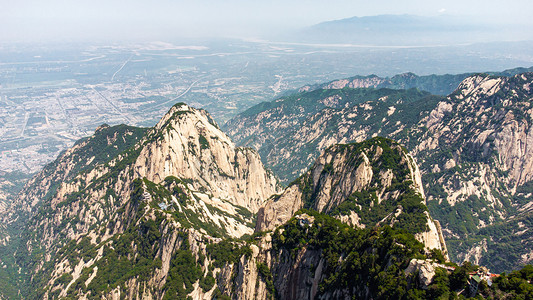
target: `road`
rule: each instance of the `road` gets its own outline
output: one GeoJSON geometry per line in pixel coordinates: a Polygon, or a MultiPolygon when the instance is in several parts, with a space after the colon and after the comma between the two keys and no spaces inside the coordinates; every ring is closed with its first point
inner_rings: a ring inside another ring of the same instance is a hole
{"type": "Polygon", "coordinates": [[[111,81],[113,81],[115,76],[121,71],[128,62],[132,59],[133,55],[131,55],[121,66],[112,76],[111,81]]]}
{"type": "Polygon", "coordinates": [[[134,124],[130,118],[130,117],[126,115],[110,100],[106,97],[99,91],[94,88],[94,86],[90,86],[92,90],[98,94],[99,95],[113,107],[115,111],[119,114],[126,120],[126,124],[130,125],[134,124]]]}
{"type": "Polygon", "coordinates": [[[27,126],[28,120],[29,120],[30,112],[25,112],[24,124],[22,130],[20,137],[24,137],[24,133],[27,126]]]}
{"type": "Polygon", "coordinates": [[[176,100],[180,98],[189,92],[194,85],[199,81],[199,79],[190,84],[188,88],[182,93],[176,97],[159,104],[153,106],[156,107],[161,106],[166,104],[170,102],[174,102],[176,100]]]}

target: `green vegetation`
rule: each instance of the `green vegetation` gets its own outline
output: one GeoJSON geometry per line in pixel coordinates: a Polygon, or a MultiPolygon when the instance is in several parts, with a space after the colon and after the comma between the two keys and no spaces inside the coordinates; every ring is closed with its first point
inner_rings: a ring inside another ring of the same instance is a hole
{"type": "Polygon", "coordinates": [[[493,225],[482,228],[475,232],[475,234],[463,239],[452,239],[448,242],[449,248],[453,248],[456,253],[462,253],[469,250],[471,247],[478,246],[482,243],[486,243],[488,249],[482,252],[483,256],[479,263],[497,273],[515,269],[523,266],[517,265],[516,261],[521,261],[523,255],[527,255],[533,246],[533,233],[526,229],[533,227],[533,217],[531,212],[511,220],[501,221],[493,225]]]}
{"type": "Polygon", "coordinates": [[[408,283],[403,271],[407,266],[411,258],[424,258],[423,245],[414,238],[414,236],[402,230],[393,229],[387,226],[382,228],[359,230],[352,228],[329,216],[308,210],[302,210],[296,214],[307,213],[315,218],[313,224],[301,226],[296,218],[292,218],[289,222],[275,231],[273,238],[273,246],[276,251],[287,250],[295,257],[296,253],[304,248],[308,251],[313,249],[320,250],[321,256],[325,258],[327,262],[324,273],[325,278],[319,285],[318,297],[337,290],[347,291],[349,297],[365,298],[364,294],[358,294],[368,288],[373,298],[393,298],[397,299],[406,298],[409,292],[408,283]]]}
{"type": "Polygon", "coordinates": [[[214,267],[221,268],[227,263],[237,263],[242,256],[250,257],[252,251],[250,247],[239,242],[235,242],[228,239],[225,239],[218,243],[211,243],[207,245],[206,249],[207,253],[212,260],[214,267]]]}
{"type": "Polygon", "coordinates": [[[269,268],[265,263],[261,262],[257,262],[257,268],[260,275],[263,281],[266,283],[267,289],[270,295],[274,296],[275,294],[275,289],[273,281],[273,277],[271,272],[269,268]]]}
{"type": "Polygon", "coordinates": [[[415,99],[426,96],[431,94],[416,89],[402,90],[396,90],[384,88],[377,89],[371,88],[346,88],[342,89],[317,89],[312,91],[293,94],[276,100],[271,102],[264,102],[254,106],[239,115],[240,118],[247,117],[251,117],[267,110],[274,110],[277,108],[283,108],[283,114],[289,115],[294,114],[302,114],[303,117],[307,116],[327,107],[331,107],[333,105],[327,105],[319,100],[325,99],[331,97],[336,97],[337,101],[333,106],[337,108],[344,107],[347,103],[351,106],[362,103],[375,100],[387,96],[392,97],[397,99],[401,98],[407,100],[415,99]]]}
{"type": "Polygon", "coordinates": [[[177,250],[171,262],[168,278],[165,284],[164,289],[166,290],[164,299],[185,299],[189,293],[193,291],[193,284],[202,277],[202,271],[190,249],[187,240],[184,238],[179,250],[177,250]]]}
{"type": "Polygon", "coordinates": [[[3,184],[0,185],[0,189],[3,193],[9,197],[11,197],[15,195],[21,191],[27,181],[35,175],[33,174],[28,174],[18,171],[11,172],[0,172],[0,180],[3,184]]]}
{"type": "MultiPolygon", "coordinates": [[[[509,274],[502,274],[498,277],[491,278],[492,284],[490,287],[485,279],[480,282],[478,286],[476,299],[533,299],[533,285],[530,283],[533,278],[533,266],[527,264],[523,269],[515,271],[509,274]]],[[[469,295],[469,288],[472,281],[469,274],[472,272],[477,271],[479,267],[471,264],[465,261],[461,266],[457,266],[453,272],[448,272],[441,268],[437,268],[435,276],[426,293],[431,299],[466,299],[469,295]],[[466,291],[457,296],[457,292],[463,290],[466,291]]]]}
{"type": "Polygon", "coordinates": [[[503,299],[505,298],[510,299],[533,299],[533,287],[532,283],[533,277],[533,265],[526,265],[523,269],[511,272],[510,274],[503,274],[494,280],[494,286],[490,289],[483,285],[480,293],[486,298],[503,299]]]}
{"type": "Polygon", "coordinates": [[[313,186],[313,181],[309,172],[303,175],[292,184],[298,184],[301,191],[304,208],[316,209],[316,198],[320,190],[320,182],[324,177],[342,178],[344,174],[337,174],[338,170],[354,172],[364,161],[363,156],[368,157],[373,173],[372,180],[368,188],[354,192],[330,211],[324,211],[331,215],[349,215],[353,211],[359,216],[361,223],[367,226],[373,226],[387,217],[391,219],[395,212],[402,212],[395,217],[394,227],[404,229],[413,234],[427,231],[427,208],[424,203],[424,199],[414,190],[406,155],[406,150],[397,143],[387,138],[377,137],[360,143],[340,144],[331,147],[325,150],[335,160],[347,157],[347,161],[342,161],[343,166],[336,170],[332,168],[333,161],[325,165],[318,181],[318,186],[313,186]],[[384,191],[391,193],[399,193],[394,197],[379,201],[377,193],[384,189],[381,174],[387,171],[392,172],[392,179],[390,185],[384,191]]]}
{"type": "Polygon", "coordinates": [[[209,147],[209,143],[206,138],[206,137],[201,134],[199,136],[200,149],[208,149],[209,147]]]}
{"type": "MultiPolygon", "coordinates": [[[[296,264],[295,256],[301,257],[303,251],[313,251],[326,260],[323,272],[325,279],[319,283],[318,297],[340,292],[342,298],[407,299],[465,299],[469,297],[470,273],[476,271],[480,268],[467,262],[460,266],[451,264],[455,268],[452,272],[438,267],[432,281],[426,289],[422,289],[417,280],[418,272],[407,276],[404,272],[412,258],[426,259],[423,245],[404,230],[387,227],[368,229],[354,229],[326,215],[310,210],[301,210],[295,215],[308,214],[315,218],[312,224],[302,224],[294,217],[274,232],[273,239],[273,249],[277,252],[289,251],[291,260],[285,263],[296,264]]],[[[533,266],[528,265],[519,271],[515,271],[508,275],[504,274],[493,279],[493,286],[488,286],[486,281],[480,281],[477,299],[531,299],[533,295],[533,266]]],[[[442,260],[442,254],[434,251],[430,257],[442,260]]],[[[263,272],[268,275],[267,268],[262,266],[263,272]]],[[[281,276],[290,278],[288,273],[281,276]]]]}
{"type": "MultiPolygon", "coordinates": [[[[159,244],[161,236],[160,229],[162,219],[155,220],[144,220],[137,226],[130,226],[126,232],[113,238],[113,245],[103,245],[103,256],[90,268],[84,269],[80,278],[73,284],[69,290],[69,296],[76,296],[80,292],[91,292],[91,296],[95,299],[99,299],[103,295],[108,293],[118,286],[124,287],[124,283],[132,278],[136,278],[141,282],[147,280],[153,274],[154,270],[161,267],[161,259],[155,256],[160,245],[159,244]],[[94,271],[94,267],[98,267],[97,275],[86,287],[84,283],[94,271]],[[138,253],[133,257],[131,253],[138,253]],[[136,248],[136,252],[132,251],[136,248]]],[[[88,244],[83,246],[85,251],[96,251],[97,245],[88,244]]]]}
{"type": "Polygon", "coordinates": [[[207,292],[212,289],[216,282],[215,278],[209,273],[199,282],[200,286],[204,292],[207,292]]]}

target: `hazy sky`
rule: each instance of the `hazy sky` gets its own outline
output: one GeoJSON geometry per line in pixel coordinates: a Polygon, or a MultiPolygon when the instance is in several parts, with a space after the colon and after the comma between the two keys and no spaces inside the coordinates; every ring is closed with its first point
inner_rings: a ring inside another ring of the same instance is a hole
{"type": "Polygon", "coordinates": [[[434,16],[442,14],[472,18],[480,21],[531,25],[533,21],[533,0],[476,0],[472,1],[466,0],[437,1],[429,0],[376,0],[372,1],[346,0],[262,0],[230,0],[226,1],[204,0],[189,1],[173,0],[0,0],[0,42],[13,41],[74,39],[78,40],[93,39],[107,40],[126,39],[156,40],[182,36],[255,36],[266,33],[275,33],[286,30],[292,30],[320,22],[357,16],[366,16],[384,14],[411,14],[423,16],[434,16]]]}

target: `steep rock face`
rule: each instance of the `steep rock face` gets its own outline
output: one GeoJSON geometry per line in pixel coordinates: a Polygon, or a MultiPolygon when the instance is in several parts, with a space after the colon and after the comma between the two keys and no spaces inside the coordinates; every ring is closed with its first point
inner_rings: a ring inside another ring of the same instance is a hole
{"type": "Polygon", "coordinates": [[[418,278],[419,283],[422,288],[427,289],[432,282],[433,278],[435,275],[435,271],[436,267],[443,267],[443,265],[436,264],[436,263],[425,260],[412,259],[409,264],[405,271],[406,274],[413,274],[418,273],[418,278]]]}
{"type": "Polygon", "coordinates": [[[180,178],[193,180],[194,189],[205,189],[214,197],[220,198],[255,212],[266,198],[279,190],[275,177],[264,169],[257,153],[249,148],[236,148],[232,141],[224,134],[205,112],[194,110],[185,105],[174,106],[154,128],[160,135],[142,149],[134,166],[135,176],[144,177],[155,182],[160,182],[166,177],[177,174],[180,178]]]}
{"type": "Polygon", "coordinates": [[[284,276],[278,276],[275,283],[278,287],[278,292],[282,299],[314,299],[317,295],[319,282],[324,279],[323,272],[323,267],[325,263],[325,258],[320,255],[319,250],[307,249],[303,249],[298,252],[294,258],[291,258],[289,251],[280,251],[278,261],[288,261],[292,263],[275,264],[273,270],[277,274],[287,274],[284,276]],[[312,272],[315,265],[316,267],[314,274],[312,272]]]}
{"type": "Polygon", "coordinates": [[[533,154],[531,147],[531,131],[530,127],[533,111],[530,101],[533,96],[531,91],[532,73],[518,75],[512,78],[494,78],[486,76],[474,76],[463,81],[455,93],[449,96],[447,100],[440,103],[430,115],[420,122],[428,128],[428,133],[423,136],[423,140],[432,140],[427,143],[421,143],[414,151],[421,152],[439,147],[452,148],[448,145],[460,147],[460,151],[448,162],[439,168],[451,168],[463,160],[478,162],[488,166],[492,172],[497,169],[508,173],[508,183],[513,194],[516,187],[532,180],[533,164],[528,158],[533,154]]]}
{"type": "MultiPolygon", "coordinates": [[[[235,131],[229,131],[240,143],[255,147],[273,170],[286,182],[302,174],[314,161],[325,148],[337,143],[358,142],[377,135],[390,137],[404,144],[419,162],[427,198],[427,203],[433,217],[440,220],[444,235],[452,244],[452,258],[461,260],[459,250],[473,244],[479,231],[514,217],[524,218],[531,213],[531,126],[532,72],[509,77],[478,75],[468,77],[459,86],[456,91],[445,98],[437,97],[414,97],[404,94],[400,97],[381,97],[376,100],[347,99],[347,92],[332,94],[332,90],[326,90],[328,98],[339,96],[342,100],[341,105],[297,112],[302,103],[288,96],[260,109],[255,108],[230,122],[235,131]],[[251,121],[269,125],[272,119],[281,130],[268,132],[262,127],[246,126],[251,121]],[[472,242],[468,242],[468,237],[473,237],[472,242]]],[[[512,258],[498,250],[497,255],[508,268],[524,262],[523,258],[512,258]]],[[[314,101],[322,104],[326,97],[315,90],[314,101]]],[[[495,244],[491,251],[490,241],[487,250],[482,256],[502,247],[495,244]]],[[[515,251],[523,257],[529,257],[525,250],[517,247],[515,251]]],[[[496,271],[510,270],[500,267],[496,271]]]]}
{"type": "Polygon", "coordinates": [[[297,211],[303,207],[303,193],[298,184],[292,184],[279,196],[274,196],[274,198],[268,201],[259,211],[257,216],[256,231],[261,231],[270,230],[282,224],[292,217],[297,211]]]}
{"type": "Polygon", "coordinates": [[[436,225],[427,212],[424,201],[424,194],[420,174],[414,161],[398,143],[382,138],[375,138],[361,143],[344,145],[336,145],[329,148],[320,156],[310,170],[289,186],[282,195],[272,197],[258,213],[256,231],[272,230],[286,222],[301,208],[309,208],[324,213],[332,215],[353,226],[364,228],[387,224],[406,229],[412,233],[430,249],[439,249],[446,253],[446,245],[439,237],[440,226],[436,225]]]}
{"type": "MultiPolygon", "coordinates": [[[[79,144],[58,159],[57,163],[49,166],[47,171],[57,175],[54,191],[50,194],[50,179],[34,179],[35,190],[33,194],[21,196],[20,202],[31,199],[29,218],[20,237],[20,244],[16,252],[18,263],[31,277],[21,284],[34,287],[32,296],[49,297],[97,294],[111,298],[126,293],[130,298],[138,296],[160,298],[166,293],[182,295],[179,289],[174,291],[164,284],[173,280],[171,260],[184,251],[184,255],[205,255],[205,238],[225,236],[236,237],[253,233],[253,214],[268,196],[280,191],[276,178],[264,168],[255,150],[237,148],[206,113],[183,104],[176,104],[157,125],[125,151],[116,153],[109,151],[103,153],[115,156],[105,160],[83,160],[78,156],[85,143],[79,144]],[[119,275],[117,290],[101,289],[90,282],[100,282],[113,274],[111,260],[126,265],[113,268],[135,268],[145,260],[155,262],[145,267],[152,271],[119,275]],[[182,247],[178,242],[188,238],[189,242],[182,247]],[[197,235],[196,243],[189,239],[197,235]]],[[[197,281],[204,278],[198,271],[191,271],[195,278],[195,297],[210,297],[197,281]]],[[[113,142],[124,137],[118,135],[106,137],[106,145],[113,147],[113,142]]],[[[195,263],[190,265],[191,270],[199,270],[195,263]]],[[[86,152],[95,154],[95,148],[86,152]]]]}

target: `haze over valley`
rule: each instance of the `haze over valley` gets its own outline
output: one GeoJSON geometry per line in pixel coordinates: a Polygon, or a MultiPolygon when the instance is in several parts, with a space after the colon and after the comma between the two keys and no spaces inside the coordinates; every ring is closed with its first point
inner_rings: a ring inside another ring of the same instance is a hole
{"type": "Polygon", "coordinates": [[[104,123],[112,125],[121,123],[138,126],[152,126],[161,115],[176,102],[182,101],[211,112],[220,124],[257,103],[268,101],[308,84],[316,84],[346,77],[375,74],[385,78],[406,72],[412,72],[418,75],[441,74],[454,74],[499,71],[516,67],[533,65],[533,58],[522,54],[521,50],[533,48],[533,42],[515,42],[512,49],[494,44],[447,47],[425,47],[405,48],[357,47],[326,45],[291,45],[264,41],[220,40],[187,44],[175,44],[164,42],[102,46],[86,44],[8,46],[0,50],[4,59],[0,65],[1,132],[0,139],[0,162],[3,171],[34,173],[77,140],[91,134],[96,127],[104,123]]]}

